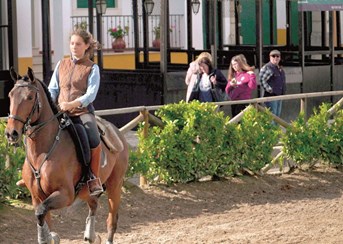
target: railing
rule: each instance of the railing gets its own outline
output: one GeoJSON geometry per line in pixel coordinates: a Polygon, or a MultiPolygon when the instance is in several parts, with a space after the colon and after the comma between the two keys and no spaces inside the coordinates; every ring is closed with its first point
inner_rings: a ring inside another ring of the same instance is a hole
{"type": "MultiPolygon", "coordinates": [[[[111,49],[112,41],[112,37],[108,34],[108,29],[120,26],[122,27],[129,26],[129,33],[124,39],[126,43],[126,48],[134,48],[134,37],[135,39],[133,16],[129,15],[107,15],[102,17],[102,30],[103,34],[102,38],[103,42],[103,49],[111,49]]],[[[170,38],[170,48],[185,48],[184,38],[185,36],[184,15],[169,15],[170,30],[169,34],[170,38]]],[[[160,20],[160,15],[152,15],[148,17],[148,28],[144,28],[141,14],[138,18],[139,32],[138,31],[139,39],[139,46],[143,48],[143,32],[147,29],[149,30],[148,34],[149,38],[149,47],[152,47],[152,42],[155,38],[155,34],[154,32],[155,28],[159,26],[160,20]]],[[[82,23],[89,25],[88,16],[71,16],[71,28],[74,29],[78,25],[82,23]]],[[[94,15],[93,28],[95,37],[97,36],[96,29],[96,19],[94,15]]]]}
{"type": "MultiPolygon", "coordinates": [[[[306,112],[307,104],[309,98],[322,97],[336,96],[343,95],[343,91],[329,91],[327,92],[305,93],[297,94],[285,95],[270,97],[257,98],[245,100],[233,101],[216,102],[215,104],[221,106],[227,106],[235,104],[251,104],[255,106],[258,110],[263,111],[266,109],[260,105],[266,102],[280,100],[282,101],[289,100],[299,99],[301,101],[300,106],[299,112],[306,112]]],[[[144,121],[144,117],[147,115],[146,112],[158,110],[165,105],[156,105],[154,106],[141,106],[125,108],[99,110],[94,113],[99,116],[114,115],[132,113],[137,112],[141,113],[138,116],[124,126],[119,129],[124,134],[136,127],[138,123],[144,121]]],[[[272,114],[273,120],[281,126],[285,128],[289,127],[289,123],[282,119],[272,114]]],[[[334,105],[332,107],[329,111],[330,114],[334,114],[343,104],[343,97],[334,105]]],[[[230,120],[230,123],[238,123],[243,116],[245,111],[243,111],[230,120]]],[[[150,114],[148,114],[150,121],[157,125],[161,125],[161,122],[157,118],[150,114]]]]}

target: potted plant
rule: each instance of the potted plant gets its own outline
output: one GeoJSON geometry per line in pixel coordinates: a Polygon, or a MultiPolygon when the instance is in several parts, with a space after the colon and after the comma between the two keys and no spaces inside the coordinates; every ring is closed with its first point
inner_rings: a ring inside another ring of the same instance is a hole
{"type": "Polygon", "coordinates": [[[126,44],[124,38],[123,40],[124,36],[128,35],[129,27],[127,26],[126,25],[123,29],[119,24],[119,26],[112,28],[111,27],[108,31],[110,35],[111,36],[112,36],[114,40],[112,43],[112,48],[113,48],[115,52],[123,52],[126,46],[126,44]]]}
{"type": "MultiPolygon", "coordinates": [[[[160,25],[158,25],[153,28],[153,32],[155,36],[155,38],[152,43],[153,47],[158,48],[160,48],[160,25]]],[[[172,32],[172,30],[173,29],[169,28],[169,32],[172,32]]]]}
{"type": "Polygon", "coordinates": [[[158,25],[153,28],[153,32],[155,36],[155,38],[152,43],[153,47],[158,48],[160,48],[160,25],[158,25]]]}
{"type": "Polygon", "coordinates": [[[80,29],[85,30],[87,30],[88,25],[87,21],[83,20],[84,21],[79,22],[74,25],[74,30],[80,29]]]}

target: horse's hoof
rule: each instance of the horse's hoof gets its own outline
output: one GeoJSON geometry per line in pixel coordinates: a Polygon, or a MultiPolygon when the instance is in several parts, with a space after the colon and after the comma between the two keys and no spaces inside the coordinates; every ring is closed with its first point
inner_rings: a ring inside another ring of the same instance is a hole
{"type": "Polygon", "coordinates": [[[60,239],[57,233],[53,232],[50,233],[51,237],[50,244],[60,244],[60,239]]]}
{"type": "Polygon", "coordinates": [[[94,240],[95,241],[92,241],[88,239],[86,240],[85,238],[84,241],[88,241],[88,243],[97,244],[101,244],[101,237],[98,235],[97,234],[94,240]]]}

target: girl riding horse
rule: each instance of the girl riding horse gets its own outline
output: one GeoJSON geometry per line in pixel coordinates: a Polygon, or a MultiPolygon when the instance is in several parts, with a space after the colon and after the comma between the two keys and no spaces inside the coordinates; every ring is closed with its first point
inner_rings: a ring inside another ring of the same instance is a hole
{"type": "MultiPolygon", "coordinates": [[[[100,138],[94,114],[94,108],[92,104],[96,97],[100,83],[100,76],[98,64],[93,63],[89,58],[93,56],[94,48],[97,44],[90,33],[82,29],[76,29],[71,36],[69,45],[71,54],[71,58],[66,58],[58,62],[56,66],[49,85],[49,91],[54,102],[58,102],[59,109],[68,114],[74,123],[81,123],[84,127],[88,137],[88,140],[91,151],[91,160],[90,164],[93,174],[87,183],[91,195],[97,195],[103,192],[102,184],[98,177],[100,164],[101,152],[100,138]]],[[[16,185],[23,185],[22,179],[16,185]]]]}

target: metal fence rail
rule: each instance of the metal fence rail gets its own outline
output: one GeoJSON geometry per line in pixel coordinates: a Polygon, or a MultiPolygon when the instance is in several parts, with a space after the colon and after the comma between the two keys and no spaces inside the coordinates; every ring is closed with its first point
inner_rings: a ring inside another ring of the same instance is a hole
{"type": "MultiPolygon", "coordinates": [[[[284,95],[271,97],[257,98],[245,100],[236,101],[232,101],[216,102],[214,104],[222,106],[229,106],[233,104],[245,104],[249,103],[253,105],[260,110],[264,110],[261,105],[265,102],[279,100],[285,101],[286,100],[291,100],[298,99],[301,101],[300,105],[299,112],[305,112],[306,110],[308,99],[318,97],[343,96],[343,90],[338,91],[331,91],[323,92],[307,93],[284,95]]],[[[155,111],[159,109],[165,105],[154,105],[152,106],[139,106],[123,108],[108,109],[100,110],[96,110],[95,114],[99,116],[116,115],[134,113],[136,112],[140,114],[125,125],[120,128],[120,131],[125,134],[126,133],[138,125],[138,123],[144,120],[144,116],[148,116],[146,112],[155,111]]],[[[340,98],[331,108],[328,112],[332,115],[338,111],[343,105],[343,98],[340,98]]],[[[288,127],[289,123],[274,115],[273,114],[273,119],[283,127],[288,127]]],[[[236,123],[240,120],[243,115],[244,111],[243,111],[235,117],[230,120],[231,123],[236,123]]],[[[4,119],[7,120],[7,117],[0,117],[0,119],[4,119]]],[[[152,122],[159,123],[155,118],[152,122]]],[[[149,116],[150,118],[154,117],[149,116]]]]}
{"type": "MultiPolygon", "coordinates": [[[[285,95],[270,97],[257,98],[245,100],[236,101],[232,101],[216,102],[215,104],[222,106],[229,106],[233,104],[245,104],[249,103],[255,105],[261,105],[266,102],[270,101],[283,100],[281,101],[298,99],[302,102],[300,104],[299,113],[306,111],[308,99],[318,97],[343,96],[343,90],[340,91],[330,91],[324,92],[306,93],[285,95]]],[[[146,111],[154,111],[164,106],[165,105],[157,105],[153,106],[140,106],[125,108],[108,109],[102,110],[97,110],[95,113],[100,116],[112,115],[132,113],[136,112],[140,113],[146,111]]],[[[333,114],[337,109],[341,107],[343,103],[343,97],[334,105],[330,111],[333,114]]],[[[281,126],[285,127],[289,126],[287,122],[276,116],[272,116],[281,126]]],[[[237,116],[231,119],[232,123],[238,122],[243,115],[239,114],[237,116]]],[[[127,129],[122,129],[127,127],[128,124],[132,124],[132,121],[126,125],[121,128],[121,131],[127,132],[127,129]]],[[[134,128],[139,123],[134,124],[132,128],[134,128]]]]}

